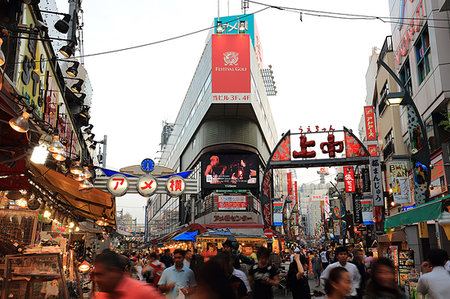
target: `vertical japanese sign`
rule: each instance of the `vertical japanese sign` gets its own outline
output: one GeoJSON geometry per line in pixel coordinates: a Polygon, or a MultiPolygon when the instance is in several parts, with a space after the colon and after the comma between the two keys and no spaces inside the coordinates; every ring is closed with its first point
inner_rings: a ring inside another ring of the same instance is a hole
{"type": "Polygon", "coordinates": [[[278,199],[273,201],[273,225],[276,226],[282,226],[283,224],[283,202],[278,199]]]}
{"type": "Polygon", "coordinates": [[[365,225],[372,225],[374,224],[373,209],[372,202],[371,198],[367,197],[364,197],[364,198],[360,200],[362,217],[363,223],[365,225]]]}
{"type": "Polygon", "coordinates": [[[250,100],[251,86],[250,60],[250,37],[246,34],[242,35],[238,34],[228,34],[224,35],[212,35],[212,103],[248,103],[250,100]]]}
{"type": "Polygon", "coordinates": [[[371,157],[370,160],[370,165],[372,176],[372,183],[373,205],[376,206],[384,206],[382,183],[381,177],[382,173],[381,172],[380,161],[378,157],[371,157]]]}
{"type": "Polygon", "coordinates": [[[353,167],[349,166],[351,167],[344,167],[344,175],[345,187],[345,191],[351,193],[351,192],[355,192],[355,183],[353,167]]]}
{"type": "Polygon", "coordinates": [[[397,161],[393,162],[388,162],[390,175],[392,192],[395,203],[401,204],[410,202],[410,190],[407,167],[407,161],[397,161]]]}
{"type": "Polygon", "coordinates": [[[369,140],[376,140],[376,131],[374,115],[374,110],[373,106],[366,106],[364,107],[364,111],[366,130],[366,139],[369,140]]]}
{"type": "Polygon", "coordinates": [[[363,185],[362,190],[365,194],[365,192],[369,192],[371,191],[370,182],[370,174],[369,169],[365,168],[364,167],[361,171],[362,175],[362,177],[363,185]]]}
{"type": "Polygon", "coordinates": [[[361,197],[356,194],[352,194],[353,203],[354,219],[354,223],[357,224],[361,224],[363,223],[362,214],[361,197]]]}
{"type": "Polygon", "coordinates": [[[371,156],[378,156],[378,152],[377,145],[373,144],[369,144],[371,145],[367,145],[367,148],[371,156]]]}

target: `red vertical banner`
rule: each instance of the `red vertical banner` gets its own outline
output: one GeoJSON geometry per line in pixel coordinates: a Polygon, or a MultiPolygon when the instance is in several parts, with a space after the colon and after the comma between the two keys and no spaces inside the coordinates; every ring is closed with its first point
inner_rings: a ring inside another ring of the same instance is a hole
{"type": "Polygon", "coordinates": [[[376,132],[375,121],[374,110],[373,106],[366,106],[364,107],[364,111],[366,130],[366,139],[369,140],[376,140],[376,132]]]}
{"type": "Polygon", "coordinates": [[[355,192],[355,185],[354,172],[353,167],[344,167],[344,174],[345,188],[346,192],[355,192]]]}
{"type": "Polygon", "coordinates": [[[367,148],[371,156],[378,156],[378,154],[377,145],[371,144],[373,145],[367,145],[367,148]]]}
{"type": "Polygon", "coordinates": [[[293,194],[292,177],[292,173],[288,172],[287,175],[287,183],[288,199],[292,200],[291,201],[291,209],[293,205],[293,198],[294,198],[293,194]]]}
{"type": "Polygon", "coordinates": [[[251,85],[250,58],[250,38],[248,34],[241,35],[239,34],[227,34],[223,35],[212,35],[212,86],[213,102],[237,103],[250,101],[251,85]]]}

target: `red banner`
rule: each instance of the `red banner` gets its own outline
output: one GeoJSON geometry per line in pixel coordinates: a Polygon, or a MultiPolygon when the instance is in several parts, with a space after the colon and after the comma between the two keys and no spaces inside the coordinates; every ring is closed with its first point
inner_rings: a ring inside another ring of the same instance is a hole
{"type": "Polygon", "coordinates": [[[293,192],[292,177],[292,173],[288,172],[287,175],[287,185],[288,199],[292,200],[291,201],[291,206],[292,208],[294,201],[293,203],[294,196],[293,192]]]}
{"type": "Polygon", "coordinates": [[[249,35],[229,34],[224,35],[212,35],[212,85],[213,101],[218,102],[236,102],[249,101],[249,95],[251,92],[250,54],[250,39],[249,35]],[[213,94],[219,94],[215,98],[213,94]],[[241,94],[248,94],[246,97],[241,94]]]}
{"type": "Polygon", "coordinates": [[[364,107],[364,111],[366,130],[366,139],[369,140],[376,140],[376,131],[374,114],[374,110],[373,106],[366,106],[364,107]]]}
{"type": "Polygon", "coordinates": [[[377,145],[368,145],[367,147],[369,152],[371,156],[378,156],[378,154],[377,145]]]}
{"type": "Polygon", "coordinates": [[[344,167],[344,172],[345,188],[346,192],[355,192],[355,184],[353,167],[344,167]]]}

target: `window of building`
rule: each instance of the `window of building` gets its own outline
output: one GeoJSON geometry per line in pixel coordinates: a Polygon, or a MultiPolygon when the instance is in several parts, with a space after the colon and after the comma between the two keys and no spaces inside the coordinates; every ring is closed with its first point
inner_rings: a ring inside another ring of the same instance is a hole
{"type": "Polygon", "coordinates": [[[431,61],[429,36],[427,27],[426,26],[417,39],[415,46],[417,61],[418,74],[419,80],[419,84],[421,84],[427,75],[430,71],[431,67],[431,61]]]}
{"type": "Polygon", "coordinates": [[[411,73],[409,59],[406,59],[400,71],[400,80],[402,81],[403,85],[407,92],[411,95],[413,94],[412,88],[411,77],[411,73]]]}

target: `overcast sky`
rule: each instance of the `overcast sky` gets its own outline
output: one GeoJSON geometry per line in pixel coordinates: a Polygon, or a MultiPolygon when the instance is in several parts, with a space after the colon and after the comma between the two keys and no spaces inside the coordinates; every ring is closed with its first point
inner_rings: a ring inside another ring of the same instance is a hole
{"type": "MultiPolygon", "coordinates": [[[[373,46],[381,48],[386,35],[390,35],[390,26],[379,21],[356,21],[324,18],[303,15],[301,22],[299,14],[269,8],[255,16],[261,38],[264,64],[273,66],[278,95],[269,99],[279,136],[289,129],[297,131],[299,126],[330,126],[340,129],[344,125],[356,132],[366,95],[365,76],[373,46]]],[[[93,102],[91,112],[91,123],[95,126],[93,130],[99,140],[106,134],[108,138],[107,167],[114,169],[137,164],[145,157],[157,158],[163,121],[174,122],[204,48],[207,35],[206,31],[191,36],[130,51],[85,58],[85,66],[89,74],[93,89],[93,102]]],[[[84,20],[83,34],[85,55],[152,42],[209,27],[218,13],[218,1],[214,0],[92,0],[83,2],[84,20]]],[[[268,4],[329,11],[382,16],[389,16],[388,1],[347,0],[343,1],[327,0],[301,1],[273,0],[259,0],[268,4]]],[[[117,209],[131,212],[138,222],[143,224],[145,199],[138,196],[125,196],[118,199],[117,209]]],[[[220,16],[228,15],[228,3],[230,15],[240,14],[241,0],[221,0],[220,5],[220,16]]],[[[299,185],[320,178],[302,169],[298,174],[299,185]]],[[[57,0],[59,11],[67,12],[67,0],[57,0]]],[[[251,3],[249,13],[259,10],[264,7],[251,3]]]]}

